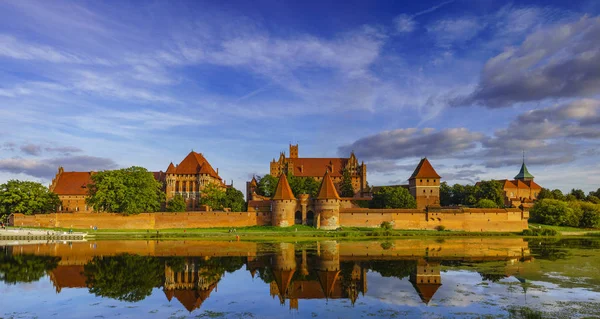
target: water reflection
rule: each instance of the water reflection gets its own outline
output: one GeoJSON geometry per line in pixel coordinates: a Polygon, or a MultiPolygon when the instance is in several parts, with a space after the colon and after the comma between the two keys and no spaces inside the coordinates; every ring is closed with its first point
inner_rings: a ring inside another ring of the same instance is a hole
{"type": "Polygon", "coordinates": [[[482,277],[493,281],[513,275],[518,275],[524,264],[532,261],[528,243],[521,238],[492,239],[403,240],[383,242],[343,242],[329,241],[293,243],[195,242],[155,242],[151,241],[75,243],[69,245],[57,244],[41,244],[5,247],[0,262],[0,279],[8,283],[39,281],[46,272],[58,294],[65,288],[86,288],[94,295],[129,302],[141,301],[152,294],[154,288],[161,288],[169,302],[176,298],[190,313],[200,308],[226,274],[245,268],[248,275],[261,280],[269,285],[269,295],[291,309],[299,309],[299,300],[321,299],[326,302],[331,299],[347,299],[353,305],[368,292],[367,272],[374,271],[385,277],[408,278],[414,289],[411,293],[417,295],[423,304],[430,304],[443,283],[442,266],[481,268],[482,277]],[[495,268],[479,267],[494,264],[495,268]]]}

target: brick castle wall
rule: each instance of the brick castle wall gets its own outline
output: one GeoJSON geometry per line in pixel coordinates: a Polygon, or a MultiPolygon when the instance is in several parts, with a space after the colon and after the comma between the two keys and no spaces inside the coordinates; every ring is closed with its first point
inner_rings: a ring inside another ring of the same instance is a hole
{"type": "MultiPolygon", "coordinates": [[[[11,224],[15,226],[36,227],[55,227],[85,229],[95,226],[102,229],[159,229],[184,228],[239,227],[261,225],[271,225],[271,214],[264,212],[186,212],[182,213],[144,213],[136,215],[127,216],[111,213],[60,213],[26,216],[22,214],[13,214],[11,224]]],[[[427,212],[415,209],[376,209],[346,208],[339,211],[339,222],[342,227],[379,227],[382,222],[391,222],[395,229],[434,229],[441,224],[449,230],[484,231],[520,231],[527,228],[528,211],[522,212],[518,209],[444,209],[433,212],[427,212]]]]}

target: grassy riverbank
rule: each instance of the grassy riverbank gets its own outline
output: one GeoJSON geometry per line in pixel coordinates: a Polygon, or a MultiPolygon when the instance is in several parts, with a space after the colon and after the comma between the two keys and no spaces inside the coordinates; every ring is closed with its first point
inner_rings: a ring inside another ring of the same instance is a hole
{"type": "MultiPolygon", "coordinates": [[[[288,227],[258,226],[231,228],[200,228],[178,229],[149,230],[143,229],[128,230],[118,229],[101,229],[97,230],[83,229],[71,229],[76,232],[84,232],[88,233],[87,239],[107,240],[118,239],[190,239],[199,238],[204,239],[237,240],[237,236],[242,240],[273,240],[289,238],[294,238],[295,240],[321,238],[332,238],[353,240],[372,238],[432,237],[492,237],[523,236],[522,232],[482,232],[422,230],[396,230],[380,228],[352,227],[346,227],[336,230],[322,230],[307,226],[297,225],[288,227]]],[[[535,224],[530,224],[530,228],[542,229],[551,229],[556,231],[556,236],[600,236],[600,230],[590,230],[568,227],[564,227],[535,224]]],[[[69,228],[54,228],[49,230],[68,232],[69,228]]],[[[31,227],[28,229],[37,229],[31,227]]]]}
{"type": "MultiPolygon", "coordinates": [[[[298,225],[289,227],[258,226],[234,228],[204,228],[149,230],[128,230],[100,229],[96,231],[85,229],[73,229],[73,231],[89,233],[87,239],[176,239],[197,238],[208,239],[212,238],[219,239],[229,239],[236,240],[238,235],[241,240],[253,240],[287,238],[303,239],[324,238],[357,239],[385,237],[485,237],[512,236],[519,236],[521,233],[501,232],[477,232],[455,231],[417,230],[390,230],[378,228],[345,227],[341,229],[329,231],[317,229],[307,226],[298,225]]],[[[53,228],[57,231],[69,231],[69,229],[61,228],[53,228]]]]}

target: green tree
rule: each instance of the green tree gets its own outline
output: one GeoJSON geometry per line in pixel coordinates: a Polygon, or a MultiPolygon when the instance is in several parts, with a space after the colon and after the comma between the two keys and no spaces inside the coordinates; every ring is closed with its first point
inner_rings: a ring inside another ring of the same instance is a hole
{"type": "Polygon", "coordinates": [[[571,201],[576,201],[578,200],[576,196],[572,194],[569,194],[565,196],[563,200],[566,201],[570,202],[571,201]]]}
{"type": "Polygon", "coordinates": [[[448,182],[442,182],[440,185],[440,205],[443,206],[450,206],[454,204],[453,202],[452,193],[452,187],[451,187],[446,183],[448,182]]]}
{"type": "Polygon", "coordinates": [[[201,192],[200,204],[209,206],[215,210],[219,210],[223,209],[223,203],[224,205],[226,191],[221,186],[214,183],[208,183],[201,192]]]}
{"type": "Polygon", "coordinates": [[[452,186],[451,195],[452,200],[451,203],[453,205],[465,205],[467,201],[466,199],[467,195],[465,190],[465,186],[464,186],[460,184],[455,184],[452,186]]]}
{"type": "Polygon", "coordinates": [[[579,227],[586,228],[600,228],[600,205],[591,203],[584,202],[580,202],[580,208],[582,212],[579,224],[579,227]]]}
{"type": "Polygon", "coordinates": [[[60,203],[58,196],[48,190],[48,188],[41,184],[36,182],[14,180],[10,180],[0,186],[0,220],[12,213],[22,213],[26,215],[31,215],[37,213],[44,213],[55,212],[60,203]]]}
{"type": "Polygon", "coordinates": [[[588,195],[586,199],[586,201],[590,202],[594,204],[600,204],[600,198],[594,195],[588,195]]]}
{"type": "Polygon", "coordinates": [[[542,188],[538,194],[536,198],[538,199],[536,200],[547,199],[554,199],[554,194],[551,190],[544,188],[542,188]]]}
{"type": "Polygon", "coordinates": [[[228,187],[225,192],[224,202],[223,206],[230,208],[232,212],[241,212],[246,211],[246,204],[244,198],[244,196],[242,192],[232,187],[228,187]]]}
{"type": "Polygon", "coordinates": [[[87,278],[86,282],[89,287],[89,291],[97,296],[107,297],[123,301],[132,302],[141,301],[151,294],[153,288],[161,286],[164,279],[164,265],[157,257],[151,257],[127,254],[108,257],[95,256],[89,263],[84,266],[84,274],[87,278]]]}
{"type": "Polygon", "coordinates": [[[144,212],[151,212],[158,211],[164,202],[165,196],[160,183],[154,179],[153,174],[144,168],[134,166],[129,168],[109,171],[102,171],[92,175],[92,184],[88,185],[89,191],[89,196],[86,202],[93,207],[95,211],[103,211],[130,214],[136,214],[144,212]]]}
{"type": "Polygon", "coordinates": [[[572,208],[565,202],[553,199],[544,199],[536,201],[530,212],[532,221],[544,224],[551,225],[561,226],[567,224],[567,222],[574,213],[572,208]]]}
{"type": "Polygon", "coordinates": [[[461,203],[464,205],[471,206],[475,205],[478,199],[479,199],[478,194],[480,194],[479,187],[478,185],[465,185],[464,188],[463,202],[461,203]]]}
{"type": "Polygon", "coordinates": [[[185,200],[182,195],[177,194],[167,202],[167,211],[172,212],[185,212],[187,209],[187,205],[185,200]]]}
{"type": "Polygon", "coordinates": [[[413,196],[409,192],[409,191],[402,187],[398,187],[382,186],[373,194],[373,198],[371,202],[371,208],[416,208],[416,202],[413,196]]]}
{"type": "Polygon", "coordinates": [[[584,191],[580,189],[572,189],[570,193],[572,195],[578,200],[585,200],[586,197],[584,191]]]}
{"type": "Polygon", "coordinates": [[[552,189],[553,199],[560,200],[565,200],[565,197],[561,190],[558,189],[554,189],[553,191],[552,189]]]}
{"type": "Polygon", "coordinates": [[[350,171],[345,168],[344,168],[342,172],[342,180],[340,184],[340,196],[343,197],[352,197],[355,195],[354,190],[352,183],[352,178],[350,172],[350,171]]]}
{"type": "Polygon", "coordinates": [[[278,182],[277,178],[268,174],[261,177],[259,175],[257,179],[258,180],[256,193],[259,195],[269,197],[273,197],[278,182]]]}
{"type": "Polygon", "coordinates": [[[307,194],[314,198],[316,197],[320,186],[320,183],[311,177],[298,177],[288,173],[287,177],[288,183],[295,197],[297,197],[301,194],[307,194]]]}
{"type": "Polygon", "coordinates": [[[476,202],[475,207],[480,208],[498,208],[498,207],[497,203],[492,200],[484,198],[480,199],[479,199],[477,203],[476,202]]]}
{"type": "Polygon", "coordinates": [[[493,180],[488,181],[482,181],[478,183],[478,187],[475,195],[478,200],[483,199],[487,199],[492,201],[496,203],[496,207],[504,207],[504,192],[501,183],[493,180]]]}

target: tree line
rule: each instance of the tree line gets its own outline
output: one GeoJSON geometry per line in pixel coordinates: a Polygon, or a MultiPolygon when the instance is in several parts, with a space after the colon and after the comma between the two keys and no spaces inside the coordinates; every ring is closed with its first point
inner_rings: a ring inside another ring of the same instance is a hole
{"type": "Polygon", "coordinates": [[[492,180],[482,181],[474,185],[467,185],[455,184],[451,186],[444,182],[440,183],[440,202],[441,206],[465,206],[483,208],[501,208],[505,206],[504,201],[504,193],[502,183],[492,180]]]}
{"type": "MultiPolygon", "coordinates": [[[[152,173],[141,167],[133,167],[115,170],[97,172],[91,176],[92,183],[87,185],[88,191],[87,204],[93,207],[94,211],[101,211],[128,214],[138,214],[144,212],[155,212],[163,210],[174,212],[186,211],[187,207],[185,199],[179,194],[167,202],[163,184],[155,179],[152,173]]],[[[28,181],[11,180],[0,185],[0,220],[4,218],[11,213],[22,213],[26,215],[50,213],[56,211],[61,204],[59,196],[40,183],[28,181]]],[[[224,188],[210,183],[202,191],[199,201],[200,205],[207,205],[217,210],[228,208],[236,212],[245,211],[245,200],[242,192],[232,187],[224,188]]]]}
{"type": "Polygon", "coordinates": [[[558,189],[551,190],[543,188],[538,195],[538,199],[530,211],[530,221],[538,223],[559,226],[565,226],[585,228],[600,228],[600,188],[595,191],[591,191],[586,196],[582,189],[573,189],[566,196],[558,189]]]}
{"type": "MultiPolygon", "coordinates": [[[[297,197],[302,194],[307,194],[314,198],[317,197],[320,186],[321,183],[312,177],[299,177],[292,174],[287,174],[286,177],[294,196],[297,197]]],[[[257,184],[256,193],[261,196],[270,197],[274,195],[279,178],[268,174],[261,176],[257,176],[257,184]]],[[[352,178],[350,173],[346,168],[342,172],[342,180],[340,184],[340,191],[339,196],[344,197],[353,197],[355,194],[352,184],[352,178]]]]}

